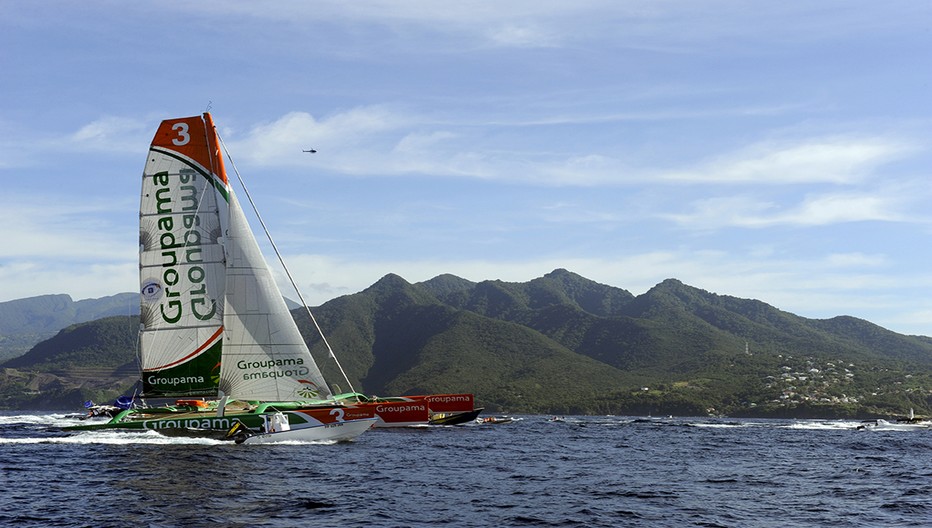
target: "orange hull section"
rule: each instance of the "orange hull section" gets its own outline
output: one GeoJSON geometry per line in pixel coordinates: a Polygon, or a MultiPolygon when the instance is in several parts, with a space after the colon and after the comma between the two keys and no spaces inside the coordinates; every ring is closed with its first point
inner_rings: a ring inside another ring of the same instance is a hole
{"type": "Polygon", "coordinates": [[[429,422],[430,411],[426,402],[408,401],[394,401],[392,402],[363,402],[354,404],[349,408],[364,409],[373,412],[378,419],[374,427],[400,427],[416,425],[425,425],[429,422]]]}
{"type": "Polygon", "coordinates": [[[351,404],[348,408],[371,410],[378,419],[374,427],[400,427],[429,424],[432,416],[437,413],[452,413],[469,412],[474,410],[474,396],[470,394],[435,394],[427,395],[404,396],[396,399],[401,401],[377,402],[361,402],[351,404]]]}

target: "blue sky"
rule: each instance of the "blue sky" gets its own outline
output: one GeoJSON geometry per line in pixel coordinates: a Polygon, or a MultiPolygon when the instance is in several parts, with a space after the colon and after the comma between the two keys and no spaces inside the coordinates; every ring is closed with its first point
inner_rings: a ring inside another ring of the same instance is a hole
{"type": "Polygon", "coordinates": [[[362,290],[390,272],[416,283],[446,272],[471,280],[527,281],[560,267],[639,295],[668,277],[723,295],[757,299],[805,317],[857,316],[902,333],[932,335],[932,187],[929,183],[932,139],[932,4],[924,2],[527,1],[493,2],[378,1],[24,2],[0,0],[0,238],[0,301],[57,292],[81,299],[137,290],[139,181],[149,143],[161,119],[199,114],[208,108],[307,301],[312,305],[362,290]]]}

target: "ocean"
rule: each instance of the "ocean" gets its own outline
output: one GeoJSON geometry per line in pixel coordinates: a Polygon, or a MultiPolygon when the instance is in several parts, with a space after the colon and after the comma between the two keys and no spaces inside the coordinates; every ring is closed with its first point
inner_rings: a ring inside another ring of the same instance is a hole
{"type": "Polygon", "coordinates": [[[479,527],[782,527],[833,526],[855,527],[932,526],[932,431],[858,431],[858,422],[826,421],[744,420],[701,418],[566,417],[565,421],[552,421],[546,416],[523,416],[511,423],[369,431],[353,442],[336,444],[288,444],[251,446],[200,439],[167,438],[154,433],[62,432],[53,428],[69,423],[62,413],[0,413],[0,526],[35,527],[303,527],[479,527]]]}

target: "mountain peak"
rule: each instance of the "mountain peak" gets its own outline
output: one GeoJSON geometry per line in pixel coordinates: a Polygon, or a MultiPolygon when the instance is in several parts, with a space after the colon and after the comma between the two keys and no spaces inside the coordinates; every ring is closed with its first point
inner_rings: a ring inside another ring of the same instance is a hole
{"type": "Polygon", "coordinates": [[[442,274],[418,284],[429,291],[436,296],[440,297],[448,294],[467,291],[473,289],[476,285],[476,283],[451,274],[442,274]]]}
{"type": "Polygon", "coordinates": [[[431,292],[424,288],[417,287],[398,275],[393,273],[389,273],[384,276],[374,284],[361,293],[372,296],[378,302],[392,305],[409,304],[430,304],[436,302],[431,292]]]}

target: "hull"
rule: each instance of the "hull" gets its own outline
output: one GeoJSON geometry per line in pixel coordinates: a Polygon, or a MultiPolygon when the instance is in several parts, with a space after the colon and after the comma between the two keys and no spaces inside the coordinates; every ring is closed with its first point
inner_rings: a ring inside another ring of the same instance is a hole
{"type": "Polygon", "coordinates": [[[474,407],[474,398],[472,394],[443,394],[421,395],[380,398],[370,398],[357,394],[342,394],[334,397],[350,408],[363,410],[373,413],[378,418],[375,427],[384,428],[436,425],[453,425],[473,421],[483,409],[474,407]]]}
{"type": "Polygon", "coordinates": [[[270,444],[284,442],[313,442],[322,441],[339,442],[352,440],[370,429],[376,421],[375,417],[327,424],[313,425],[304,426],[288,430],[266,433],[262,433],[236,440],[237,443],[250,444],[270,444]]]}
{"type": "Polygon", "coordinates": [[[352,405],[351,408],[366,412],[371,412],[377,419],[374,427],[382,428],[401,427],[407,427],[425,425],[429,423],[430,412],[428,406],[421,402],[395,401],[391,402],[365,402],[352,405]]]}
{"type": "Polygon", "coordinates": [[[364,419],[375,419],[375,414],[369,409],[357,409],[335,405],[323,405],[313,406],[299,402],[268,402],[248,409],[228,409],[219,416],[215,409],[184,407],[180,408],[172,407],[130,410],[120,414],[107,423],[85,424],[62,428],[67,431],[110,430],[142,431],[153,430],[169,436],[196,436],[211,437],[222,436],[238,424],[257,431],[264,426],[269,416],[283,411],[291,428],[298,428],[332,424],[364,419]]]}

